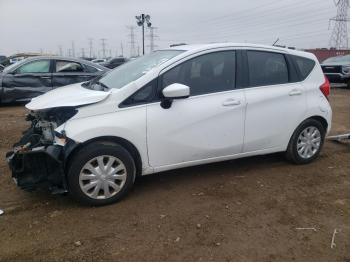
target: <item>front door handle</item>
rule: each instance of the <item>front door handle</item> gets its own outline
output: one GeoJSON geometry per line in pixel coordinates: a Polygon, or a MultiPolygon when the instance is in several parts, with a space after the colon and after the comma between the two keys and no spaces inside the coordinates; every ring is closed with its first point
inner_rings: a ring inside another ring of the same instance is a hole
{"type": "Polygon", "coordinates": [[[302,91],[299,89],[293,89],[289,94],[289,96],[297,96],[302,94],[302,91]]]}
{"type": "Polygon", "coordinates": [[[225,106],[237,106],[241,104],[241,101],[234,99],[226,99],[228,100],[224,101],[222,105],[225,106]]]}
{"type": "Polygon", "coordinates": [[[49,76],[40,76],[40,78],[47,79],[52,78],[49,76]]]}

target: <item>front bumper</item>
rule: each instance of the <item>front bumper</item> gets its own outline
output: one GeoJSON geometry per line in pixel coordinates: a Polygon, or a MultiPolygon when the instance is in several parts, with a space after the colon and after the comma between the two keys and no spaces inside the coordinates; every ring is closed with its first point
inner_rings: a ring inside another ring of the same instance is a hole
{"type": "Polygon", "coordinates": [[[66,190],[66,182],[63,162],[62,164],[61,158],[63,147],[56,145],[50,145],[50,146],[35,148],[29,151],[17,151],[15,150],[7,153],[6,156],[8,163],[12,172],[12,176],[18,186],[25,190],[33,190],[39,187],[44,186],[53,189],[57,189],[66,190]]]}

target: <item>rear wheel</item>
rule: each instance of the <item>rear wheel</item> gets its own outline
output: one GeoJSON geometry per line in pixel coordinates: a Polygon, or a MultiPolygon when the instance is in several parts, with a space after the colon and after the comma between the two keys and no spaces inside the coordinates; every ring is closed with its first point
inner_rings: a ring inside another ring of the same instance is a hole
{"type": "Polygon", "coordinates": [[[311,162],[318,157],[323,145],[326,131],[322,124],[318,121],[314,119],[308,119],[303,122],[295,131],[290,141],[287,149],[286,154],[287,159],[296,164],[307,164],[311,162]]]}
{"type": "Polygon", "coordinates": [[[134,160],[128,151],[120,145],[106,142],[97,142],[88,145],[77,152],[71,163],[68,174],[68,183],[69,191],[73,198],[84,204],[93,205],[103,205],[113,203],[122,198],[130,189],[134,183],[136,170],[134,160]]]}

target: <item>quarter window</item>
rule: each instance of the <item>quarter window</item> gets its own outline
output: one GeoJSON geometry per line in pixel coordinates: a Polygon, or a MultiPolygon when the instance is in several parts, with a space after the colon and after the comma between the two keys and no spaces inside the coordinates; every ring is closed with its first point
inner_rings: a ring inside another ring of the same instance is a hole
{"type": "Polygon", "coordinates": [[[295,62],[299,71],[301,76],[301,80],[305,80],[308,75],[310,74],[313,69],[315,65],[315,61],[312,60],[307,58],[297,56],[293,56],[295,62]]]}
{"type": "Polygon", "coordinates": [[[79,63],[71,61],[56,61],[56,72],[82,72],[84,71],[82,66],[79,63]]]}
{"type": "Polygon", "coordinates": [[[223,51],[202,55],[187,61],[171,69],[162,75],[161,85],[162,89],[171,84],[178,83],[186,85],[190,87],[190,92],[192,96],[225,91],[231,90],[235,88],[236,60],[236,56],[235,51],[223,51]]]}
{"type": "Polygon", "coordinates": [[[18,73],[49,73],[50,71],[50,60],[40,60],[36,61],[30,62],[20,67],[15,71],[18,73]]]}
{"type": "Polygon", "coordinates": [[[247,51],[249,70],[249,78],[250,86],[262,86],[289,83],[288,73],[288,69],[286,61],[284,55],[279,53],[256,51],[247,51]]]}

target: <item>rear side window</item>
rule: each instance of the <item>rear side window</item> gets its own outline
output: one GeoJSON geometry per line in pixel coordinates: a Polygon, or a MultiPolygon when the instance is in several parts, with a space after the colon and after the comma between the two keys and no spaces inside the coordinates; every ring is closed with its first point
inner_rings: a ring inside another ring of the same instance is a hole
{"type": "Polygon", "coordinates": [[[84,71],[82,65],[81,67],[80,63],[75,62],[71,61],[63,61],[57,60],[56,63],[56,71],[57,73],[64,72],[82,72],[84,71]]]}
{"type": "Polygon", "coordinates": [[[311,59],[306,58],[297,56],[293,56],[293,58],[298,69],[300,73],[301,79],[301,80],[305,80],[309,74],[310,74],[313,69],[315,65],[315,61],[311,59]]]}
{"type": "Polygon", "coordinates": [[[249,71],[249,81],[251,87],[271,85],[284,84],[289,82],[288,67],[284,55],[278,53],[259,51],[247,51],[249,71]]]}

